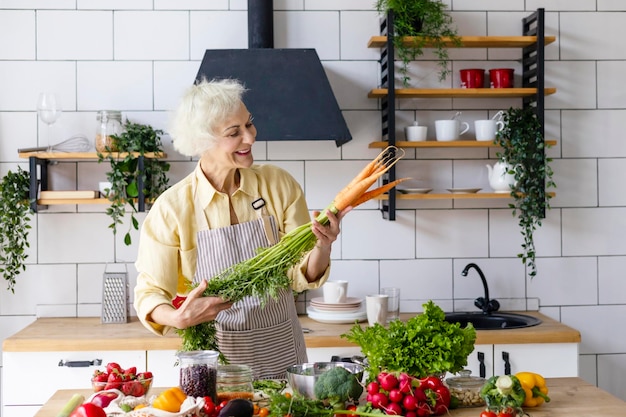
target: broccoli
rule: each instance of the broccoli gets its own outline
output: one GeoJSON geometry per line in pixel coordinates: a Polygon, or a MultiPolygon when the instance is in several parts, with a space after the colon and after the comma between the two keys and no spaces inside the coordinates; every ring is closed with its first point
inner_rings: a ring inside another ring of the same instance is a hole
{"type": "Polygon", "coordinates": [[[335,408],[344,406],[346,401],[358,400],[363,391],[363,387],[357,379],[356,375],[341,366],[337,366],[320,375],[314,386],[314,393],[317,399],[322,401],[327,402],[335,408]]]}

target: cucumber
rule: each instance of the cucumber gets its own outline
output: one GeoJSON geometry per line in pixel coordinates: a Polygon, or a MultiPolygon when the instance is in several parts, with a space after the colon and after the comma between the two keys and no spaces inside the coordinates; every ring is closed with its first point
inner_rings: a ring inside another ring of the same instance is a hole
{"type": "Polygon", "coordinates": [[[69,417],[74,410],[85,401],[85,397],[80,394],[74,394],[61,410],[59,412],[56,417],[69,417]]]}

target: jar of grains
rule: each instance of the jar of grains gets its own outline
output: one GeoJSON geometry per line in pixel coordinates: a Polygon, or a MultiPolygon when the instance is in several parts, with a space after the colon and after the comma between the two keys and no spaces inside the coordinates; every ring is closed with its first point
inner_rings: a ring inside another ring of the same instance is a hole
{"type": "Polygon", "coordinates": [[[98,128],[97,126],[95,141],[95,147],[98,152],[114,152],[118,150],[112,138],[112,136],[120,135],[123,131],[121,111],[107,110],[102,110],[97,113],[98,128]]]}
{"type": "Polygon", "coordinates": [[[240,398],[252,400],[254,395],[252,368],[246,365],[219,365],[217,369],[217,394],[218,402],[229,401],[233,399],[240,398]]]}
{"type": "Polygon", "coordinates": [[[215,351],[205,350],[200,351],[182,351],[177,353],[179,370],[179,383],[182,390],[187,396],[198,397],[211,397],[214,402],[217,401],[216,388],[217,365],[219,353],[215,351]]]}
{"type": "Polygon", "coordinates": [[[480,396],[481,389],[486,382],[487,381],[483,378],[471,376],[471,370],[460,370],[458,376],[449,378],[445,381],[450,390],[450,394],[456,397],[459,401],[459,407],[479,407],[485,405],[485,400],[480,396]]]}

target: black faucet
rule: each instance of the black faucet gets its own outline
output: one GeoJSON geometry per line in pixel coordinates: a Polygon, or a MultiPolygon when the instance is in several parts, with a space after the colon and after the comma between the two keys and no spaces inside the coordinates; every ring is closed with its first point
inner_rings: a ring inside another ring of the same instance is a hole
{"type": "Polygon", "coordinates": [[[482,281],[484,289],[484,297],[479,297],[474,301],[474,305],[478,308],[482,310],[484,314],[489,314],[492,312],[496,311],[500,308],[500,304],[497,300],[489,298],[489,291],[487,282],[485,277],[483,273],[479,267],[474,263],[470,263],[465,267],[461,273],[462,276],[467,276],[470,268],[474,268],[478,273],[482,281]]]}

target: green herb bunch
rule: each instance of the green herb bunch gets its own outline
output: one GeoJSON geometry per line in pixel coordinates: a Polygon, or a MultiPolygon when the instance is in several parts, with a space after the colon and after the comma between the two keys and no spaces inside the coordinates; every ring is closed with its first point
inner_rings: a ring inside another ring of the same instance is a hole
{"type": "Polygon", "coordinates": [[[25,262],[28,256],[25,250],[29,247],[28,236],[30,228],[31,212],[29,197],[30,175],[19,166],[16,173],[9,171],[0,183],[0,270],[4,278],[8,283],[7,289],[14,293],[17,275],[26,269],[25,262]]]}
{"type": "Polygon", "coordinates": [[[326,404],[319,400],[308,399],[297,395],[289,397],[282,394],[275,394],[270,397],[270,402],[269,407],[271,416],[295,416],[318,417],[331,417],[339,415],[359,416],[368,417],[377,417],[387,415],[380,409],[374,409],[370,403],[358,406],[355,410],[338,409],[326,404]]]}
{"type": "Polygon", "coordinates": [[[355,324],[348,333],[340,336],[360,346],[361,350],[368,360],[368,372],[371,379],[375,378],[381,371],[400,372],[405,372],[415,377],[422,378],[447,372],[455,373],[463,369],[467,364],[467,358],[473,350],[476,337],[476,332],[472,325],[468,324],[466,328],[461,328],[459,323],[450,323],[445,320],[445,312],[430,299],[424,306],[423,314],[416,315],[405,322],[398,320],[391,321],[387,328],[377,323],[364,329],[359,324],[355,324]]]}
{"type": "Polygon", "coordinates": [[[509,172],[515,176],[516,186],[511,193],[514,203],[508,205],[513,209],[513,216],[518,215],[518,220],[523,238],[522,251],[518,256],[529,269],[529,276],[533,277],[537,274],[535,260],[536,253],[533,236],[535,231],[541,224],[546,212],[550,207],[549,201],[551,196],[546,190],[557,187],[552,178],[553,172],[549,164],[552,160],[546,156],[545,151],[547,147],[542,132],[542,127],[532,107],[525,108],[510,108],[504,115],[504,128],[497,135],[495,143],[502,147],[502,151],[496,155],[512,167],[520,167],[509,172]]]}
{"type": "Polygon", "coordinates": [[[125,131],[119,135],[112,135],[114,146],[118,152],[113,152],[109,146],[106,147],[107,154],[98,153],[98,162],[109,161],[111,169],[107,174],[107,180],[112,184],[108,196],[111,204],[106,211],[113,221],[109,226],[116,235],[118,225],[124,224],[122,220],[126,213],[126,205],[131,206],[129,230],[124,237],[124,242],[127,246],[132,243],[130,233],[131,229],[138,230],[139,223],[135,216],[138,211],[135,201],[139,195],[139,180],[143,181],[143,193],[146,201],[154,201],[168,186],[168,178],[166,174],[170,167],[169,163],[155,158],[143,158],[143,169],[140,169],[140,157],[144,157],[145,153],[153,153],[158,156],[163,153],[161,141],[162,130],[155,130],[151,126],[131,122],[127,120],[124,125],[125,131]]]}
{"type": "MultiPolygon", "coordinates": [[[[277,299],[281,290],[290,288],[291,282],[287,274],[288,270],[299,262],[308,251],[312,250],[317,240],[311,229],[312,223],[308,222],[285,234],[277,244],[267,248],[261,248],[255,256],[247,260],[232,266],[209,280],[203,296],[219,296],[232,302],[236,302],[247,296],[259,297],[263,304],[270,298],[277,299]]],[[[182,351],[201,350],[210,350],[219,351],[216,335],[216,329],[214,320],[186,328],[176,330],[182,338],[182,351]]],[[[328,224],[328,220],[325,209],[316,219],[323,225],[328,224]]],[[[229,361],[220,352],[220,360],[225,363],[229,361]]]]}

